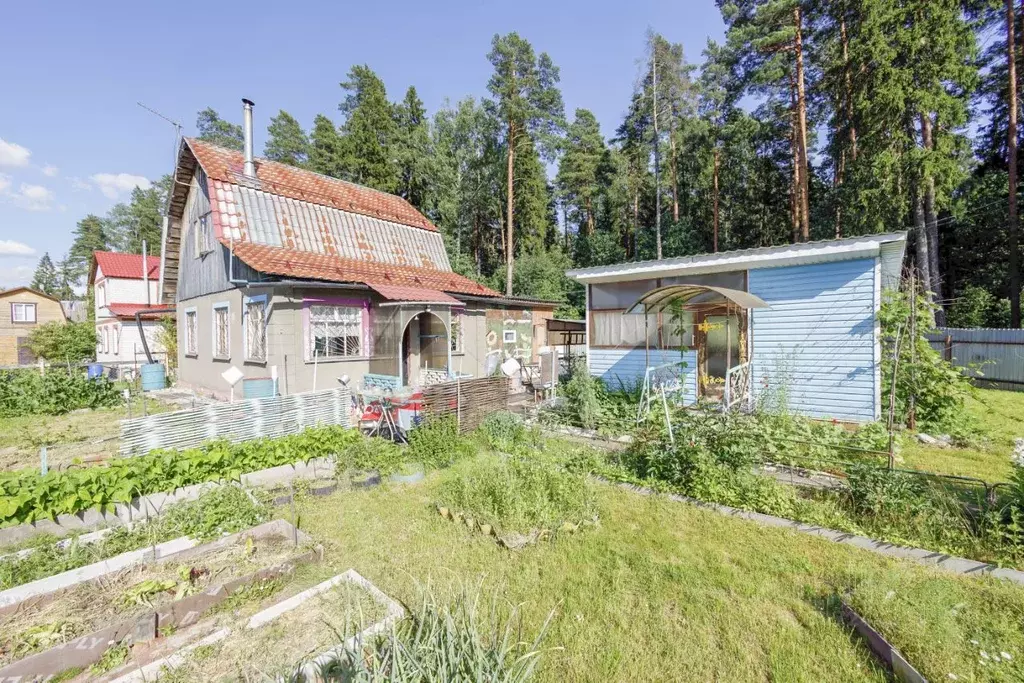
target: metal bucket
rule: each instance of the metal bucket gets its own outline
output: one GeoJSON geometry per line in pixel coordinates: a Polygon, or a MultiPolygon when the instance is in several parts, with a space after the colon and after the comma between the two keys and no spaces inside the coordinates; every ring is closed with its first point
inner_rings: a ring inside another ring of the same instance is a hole
{"type": "Polygon", "coordinates": [[[149,363],[141,366],[141,385],[143,391],[150,391],[162,389],[166,387],[165,370],[163,363],[149,363]]]}

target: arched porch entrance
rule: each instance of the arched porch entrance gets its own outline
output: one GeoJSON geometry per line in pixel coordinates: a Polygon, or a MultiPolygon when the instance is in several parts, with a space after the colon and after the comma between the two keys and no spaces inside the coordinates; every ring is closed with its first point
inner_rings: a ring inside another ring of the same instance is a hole
{"type": "Polygon", "coordinates": [[[401,346],[401,375],[404,384],[424,386],[446,381],[449,376],[451,345],[448,323],[433,311],[422,311],[409,319],[403,332],[401,346]]]}

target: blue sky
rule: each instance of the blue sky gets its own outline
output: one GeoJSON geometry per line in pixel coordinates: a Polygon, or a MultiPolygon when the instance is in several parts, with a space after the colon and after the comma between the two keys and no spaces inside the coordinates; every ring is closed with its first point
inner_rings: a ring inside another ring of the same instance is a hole
{"type": "Polygon", "coordinates": [[[240,97],[256,102],[256,149],[261,150],[268,120],[281,108],[296,116],[307,129],[318,112],[337,118],[341,81],[352,64],[367,63],[383,77],[391,100],[400,99],[408,85],[415,85],[429,111],[469,95],[484,96],[491,69],[486,57],[493,34],[516,30],[561,68],[561,85],[568,114],[579,106],[594,110],[607,136],[619,122],[638,74],[646,29],[651,27],[684,46],[688,61],[697,63],[708,36],[720,41],[724,29],[713,0],[634,0],[630,2],[414,2],[403,0],[395,2],[273,2],[174,4],[142,2],[51,2],[7,3],[0,27],[0,64],[5,65],[0,83],[0,288],[27,283],[41,254],[48,251],[56,261],[69,247],[75,222],[90,212],[102,215],[136,185],[172,171],[174,138],[171,126],[135,105],[138,100],[183,124],[192,135],[197,111],[210,105],[231,121],[241,121],[240,97]]]}

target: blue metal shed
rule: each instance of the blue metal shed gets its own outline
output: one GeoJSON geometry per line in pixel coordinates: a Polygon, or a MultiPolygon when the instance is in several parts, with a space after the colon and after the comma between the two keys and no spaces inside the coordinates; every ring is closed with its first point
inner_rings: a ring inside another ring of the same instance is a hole
{"type": "Polygon", "coordinates": [[[702,397],[732,404],[742,400],[773,405],[814,417],[860,422],[875,420],[881,416],[880,337],[877,316],[884,288],[898,287],[906,244],[906,233],[892,233],[620,264],[568,271],[587,288],[587,359],[590,372],[613,387],[639,385],[668,366],[675,368],[674,386],[687,403],[702,397]],[[673,283],[737,290],[758,296],[768,307],[747,309],[695,300],[675,309],[673,313],[623,314],[647,293],[673,283]]]}

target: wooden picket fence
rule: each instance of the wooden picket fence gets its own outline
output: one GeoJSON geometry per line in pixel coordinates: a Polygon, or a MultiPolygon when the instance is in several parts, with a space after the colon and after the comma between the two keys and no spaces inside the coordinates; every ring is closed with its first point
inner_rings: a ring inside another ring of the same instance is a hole
{"type": "Polygon", "coordinates": [[[423,389],[423,412],[426,417],[457,416],[461,433],[467,433],[477,428],[491,413],[508,409],[509,395],[509,380],[504,375],[449,382],[428,386],[423,389]]]}

